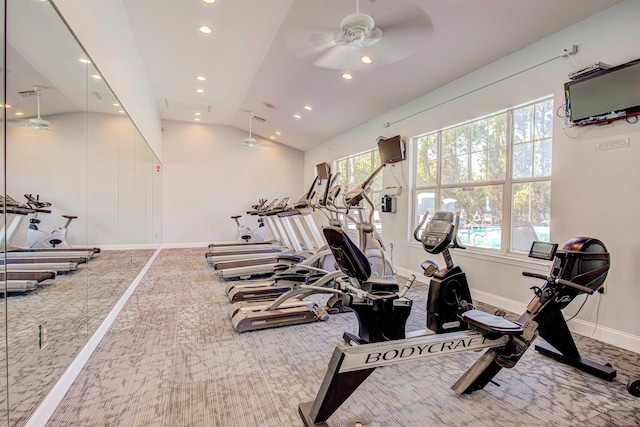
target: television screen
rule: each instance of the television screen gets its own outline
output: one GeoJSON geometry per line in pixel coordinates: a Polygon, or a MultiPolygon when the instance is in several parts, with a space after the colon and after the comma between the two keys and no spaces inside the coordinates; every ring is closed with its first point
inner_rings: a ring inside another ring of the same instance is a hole
{"type": "Polygon", "coordinates": [[[377,142],[379,151],[381,164],[388,164],[397,162],[401,161],[405,159],[405,150],[404,143],[399,135],[389,138],[379,137],[377,142]]]}
{"type": "Polygon", "coordinates": [[[567,111],[570,121],[575,125],[584,125],[602,121],[608,121],[623,118],[631,115],[640,114],[640,60],[637,60],[612,68],[594,73],[584,77],[565,83],[565,94],[567,111]]]}
{"type": "Polygon", "coordinates": [[[330,167],[328,163],[324,162],[317,165],[316,166],[316,176],[320,179],[324,180],[329,178],[330,172],[330,167]]]}

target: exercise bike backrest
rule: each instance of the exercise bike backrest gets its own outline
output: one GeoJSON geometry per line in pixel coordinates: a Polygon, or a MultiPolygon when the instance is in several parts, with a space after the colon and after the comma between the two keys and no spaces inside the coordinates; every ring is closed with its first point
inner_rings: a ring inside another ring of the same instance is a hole
{"type": "Polygon", "coordinates": [[[328,226],[323,229],[324,236],[340,270],[349,277],[355,279],[359,282],[366,282],[370,277],[372,272],[370,262],[354,242],[352,242],[344,231],[338,227],[328,226]]]}

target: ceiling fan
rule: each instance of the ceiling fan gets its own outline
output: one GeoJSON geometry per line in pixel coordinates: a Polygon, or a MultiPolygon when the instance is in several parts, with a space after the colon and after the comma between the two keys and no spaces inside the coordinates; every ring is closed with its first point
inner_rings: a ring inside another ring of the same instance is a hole
{"type": "Polygon", "coordinates": [[[244,139],[243,141],[243,145],[248,147],[255,148],[259,146],[259,145],[256,139],[252,137],[252,122],[255,116],[254,112],[249,111],[249,137],[244,139]]]}
{"type": "Polygon", "coordinates": [[[24,124],[25,127],[36,130],[49,130],[50,123],[46,120],[42,119],[40,113],[40,97],[41,93],[45,88],[42,86],[33,86],[33,91],[20,92],[21,95],[26,96],[31,96],[35,94],[37,98],[37,117],[29,119],[28,122],[24,124]]]}
{"type": "Polygon", "coordinates": [[[356,0],[356,12],[345,16],[337,26],[332,23],[331,28],[339,28],[339,31],[331,30],[307,31],[308,37],[302,36],[302,40],[293,40],[292,46],[296,54],[303,56],[321,54],[313,62],[314,66],[330,69],[356,71],[370,65],[361,58],[366,55],[374,64],[388,64],[399,61],[410,55],[427,42],[433,28],[429,15],[422,8],[407,0],[387,0],[367,1],[370,14],[360,12],[360,1],[356,0]]]}

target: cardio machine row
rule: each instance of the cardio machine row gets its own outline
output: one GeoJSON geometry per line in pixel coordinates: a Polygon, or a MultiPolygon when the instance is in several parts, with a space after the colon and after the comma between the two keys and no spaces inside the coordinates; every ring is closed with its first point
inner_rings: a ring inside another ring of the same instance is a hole
{"type": "Polygon", "coordinates": [[[80,249],[71,247],[67,240],[67,233],[70,222],[77,217],[64,215],[66,222],[63,226],[50,232],[45,232],[39,228],[40,221],[37,215],[50,212],[51,203],[41,201],[37,195],[25,194],[26,202],[22,204],[9,196],[1,197],[0,203],[3,207],[2,215],[7,216],[6,227],[2,227],[2,235],[6,240],[7,246],[0,261],[0,279],[2,286],[2,290],[8,293],[22,293],[36,290],[41,283],[53,279],[60,273],[67,273],[75,271],[79,265],[88,261],[96,254],[100,252],[99,248],[80,249]],[[19,248],[11,245],[21,227],[24,219],[30,215],[29,225],[26,231],[29,248],[19,248]]]}
{"type": "MultiPolygon", "coordinates": [[[[234,281],[227,284],[224,290],[232,303],[229,313],[234,329],[241,332],[316,321],[328,319],[328,313],[340,313],[348,309],[344,307],[339,293],[334,290],[334,280],[344,275],[336,269],[335,260],[329,247],[325,244],[313,254],[302,257],[287,255],[276,256],[277,262],[268,279],[259,281],[234,281]],[[325,305],[319,305],[307,297],[318,293],[331,295],[325,305]]],[[[310,208],[325,215],[330,225],[341,227],[347,218],[355,225],[359,235],[359,246],[366,255],[375,275],[387,281],[393,273],[393,267],[384,250],[384,246],[372,223],[373,212],[375,208],[369,194],[373,180],[388,163],[383,162],[363,183],[347,193],[343,198],[342,203],[338,205],[338,196],[341,190],[340,186],[335,184],[335,176],[332,177],[327,164],[321,164],[316,167],[316,179],[311,189],[307,192],[306,201],[310,208]],[[314,185],[318,185],[318,191],[313,191],[314,185]],[[315,198],[309,196],[315,194],[320,196],[315,198]]],[[[390,143],[398,144],[399,140],[395,140],[390,143]]]]}

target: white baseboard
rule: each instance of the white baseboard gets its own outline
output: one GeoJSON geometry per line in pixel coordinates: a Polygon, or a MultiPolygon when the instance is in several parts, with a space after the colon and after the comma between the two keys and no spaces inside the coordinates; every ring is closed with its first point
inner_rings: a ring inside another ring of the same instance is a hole
{"type": "MultiPolygon", "coordinates": [[[[592,338],[633,352],[640,353],[640,337],[624,332],[590,322],[578,319],[574,319],[568,322],[569,329],[574,333],[592,338]]],[[[472,288],[470,288],[473,299],[514,313],[522,313],[526,310],[527,304],[522,302],[506,298],[490,293],[472,288]]],[[[422,274],[417,272],[402,268],[397,268],[398,274],[408,277],[413,274],[417,280],[423,283],[428,283],[429,279],[422,274]]]]}
{"type": "Polygon", "coordinates": [[[49,419],[56,409],[102,339],[107,332],[126,303],[135,290],[150,267],[162,250],[158,248],[124,293],[116,304],[67,369],[38,406],[25,424],[26,427],[40,427],[45,426],[49,419]]]}
{"type": "Polygon", "coordinates": [[[164,243],[160,246],[163,248],[195,248],[202,247],[207,248],[208,246],[211,242],[192,242],[190,243],[164,243]]]}
{"type": "Polygon", "coordinates": [[[128,250],[152,249],[157,249],[162,245],[158,244],[129,244],[121,245],[115,244],[117,245],[97,245],[94,247],[98,247],[102,251],[128,250]]]}

